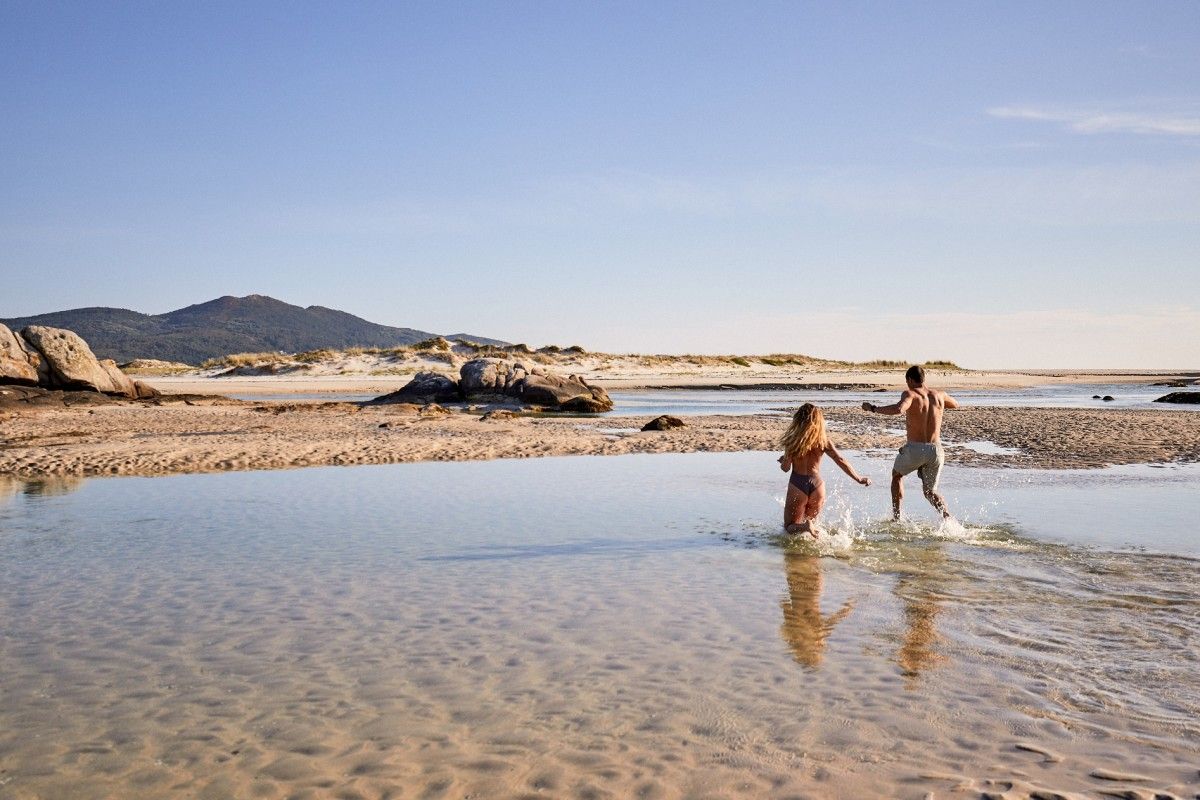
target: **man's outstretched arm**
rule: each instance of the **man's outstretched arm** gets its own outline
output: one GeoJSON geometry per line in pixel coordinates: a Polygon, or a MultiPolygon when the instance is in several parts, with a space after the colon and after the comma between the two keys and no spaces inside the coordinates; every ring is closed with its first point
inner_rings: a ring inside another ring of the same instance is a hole
{"type": "Polygon", "coordinates": [[[942,396],[945,409],[957,409],[960,407],[958,402],[952,397],[943,391],[942,396]]]}
{"type": "Polygon", "coordinates": [[[906,412],[912,401],[912,395],[906,390],[902,395],[900,401],[894,404],[886,406],[877,406],[866,401],[862,405],[863,410],[873,413],[888,415],[900,415],[906,412]]]}

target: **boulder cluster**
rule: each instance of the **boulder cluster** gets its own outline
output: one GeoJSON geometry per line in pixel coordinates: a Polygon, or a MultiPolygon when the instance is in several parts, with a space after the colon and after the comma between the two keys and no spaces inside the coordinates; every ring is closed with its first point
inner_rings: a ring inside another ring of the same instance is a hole
{"type": "Polygon", "coordinates": [[[120,370],[114,360],[98,360],[85,341],[72,331],[44,326],[29,326],[16,333],[0,323],[0,384],[12,384],[70,391],[87,391],[134,399],[155,397],[159,392],[140,381],[133,381],[120,370]]]}
{"type": "Polygon", "coordinates": [[[527,405],[562,411],[592,413],[610,411],[614,405],[604,389],[591,385],[577,375],[562,376],[551,373],[539,366],[527,366],[523,363],[495,358],[478,358],[461,365],[458,379],[439,373],[421,372],[398,391],[376,398],[372,403],[437,403],[490,400],[515,401],[527,405]]]}

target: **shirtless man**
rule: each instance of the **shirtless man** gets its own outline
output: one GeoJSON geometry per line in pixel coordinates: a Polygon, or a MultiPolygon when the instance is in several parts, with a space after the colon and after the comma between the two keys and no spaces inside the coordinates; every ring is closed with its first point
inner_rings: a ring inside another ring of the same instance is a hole
{"type": "Polygon", "coordinates": [[[893,467],[891,487],[894,519],[899,519],[903,494],[902,477],[916,470],[921,478],[925,497],[944,518],[951,518],[941,495],[937,493],[937,485],[945,457],[940,438],[940,429],[944,410],[959,408],[958,403],[945,392],[924,387],[925,373],[922,367],[913,365],[906,372],[907,387],[898,403],[881,407],[865,401],[862,406],[864,411],[888,415],[906,414],[907,442],[900,450],[893,467]]]}

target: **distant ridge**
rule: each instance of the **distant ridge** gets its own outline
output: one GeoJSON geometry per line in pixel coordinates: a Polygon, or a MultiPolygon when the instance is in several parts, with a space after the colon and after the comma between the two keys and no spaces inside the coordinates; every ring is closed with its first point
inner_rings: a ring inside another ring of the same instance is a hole
{"type": "MultiPolygon", "coordinates": [[[[99,358],[111,358],[119,362],[145,358],[198,364],[207,359],[242,352],[280,351],[290,353],[327,348],[368,347],[392,347],[410,345],[438,335],[417,329],[379,325],[342,311],[318,306],[300,307],[264,295],[226,296],[159,315],[149,315],[127,309],[91,307],[0,320],[12,330],[34,324],[70,329],[84,338],[99,358]]],[[[456,333],[450,339],[465,338],[481,344],[507,344],[499,340],[456,333]]]]}

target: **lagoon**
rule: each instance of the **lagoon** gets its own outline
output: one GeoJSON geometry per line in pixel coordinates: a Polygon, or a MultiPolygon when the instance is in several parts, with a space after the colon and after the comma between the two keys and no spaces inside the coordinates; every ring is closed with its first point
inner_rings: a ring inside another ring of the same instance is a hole
{"type": "Polygon", "coordinates": [[[854,453],[877,484],[864,490],[830,473],[829,538],[819,548],[778,535],[784,479],[767,453],[732,453],[421,464],[11,484],[0,506],[0,797],[155,797],[159,796],[354,797],[878,797],[973,796],[1005,786],[1085,793],[1113,787],[1183,793],[1199,791],[1200,646],[1200,467],[1172,466],[1062,472],[947,468],[946,497],[966,526],[937,527],[913,485],[908,524],[887,523],[886,459],[854,453]]]}

